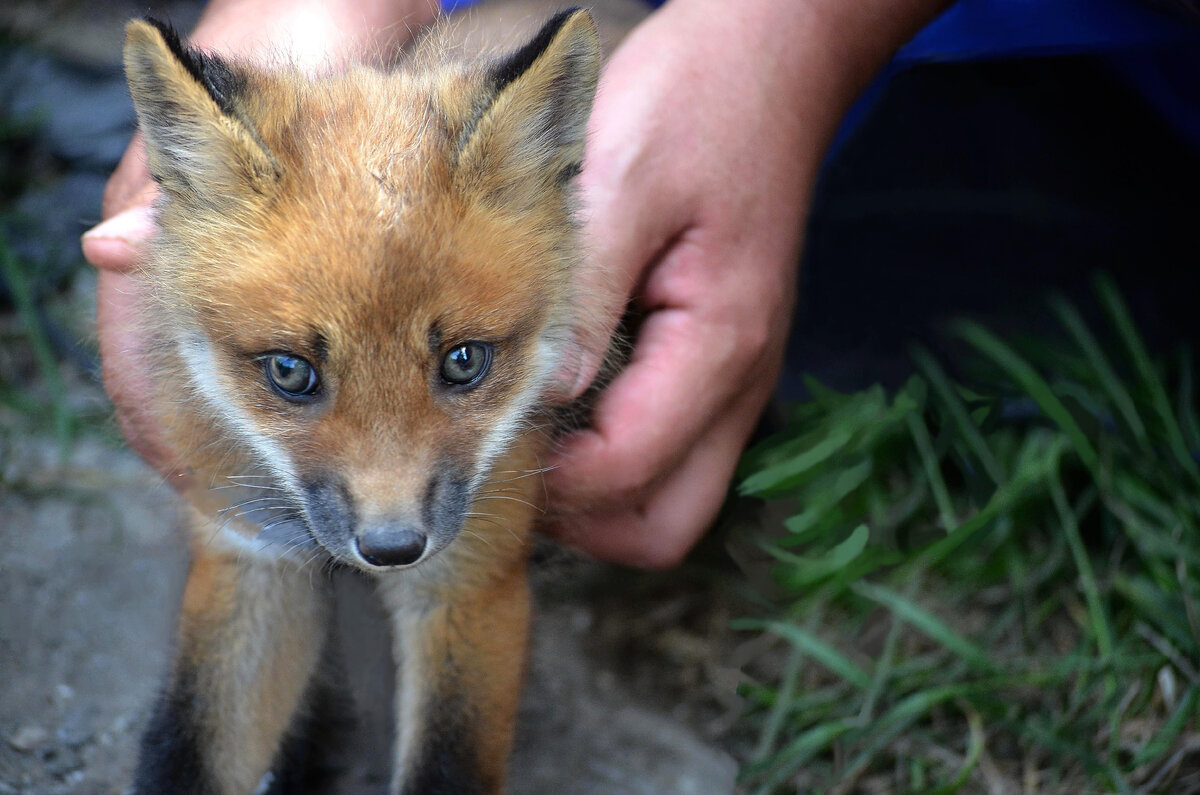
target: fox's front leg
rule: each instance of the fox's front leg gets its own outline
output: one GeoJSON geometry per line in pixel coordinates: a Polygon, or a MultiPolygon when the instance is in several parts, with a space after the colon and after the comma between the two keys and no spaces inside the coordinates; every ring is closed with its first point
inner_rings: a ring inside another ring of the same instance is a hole
{"type": "Polygon", "coordinates": [[[456,581],[429,590],[403,582],[385,584],[383,594],[394,620],[395,654],[400,667],[396,698],[398,741],[392,791],[404,795],[495,793],[503,789],[525,663],[530,604],[523,553],[503,566],[489,561],[484,583],[476,579],[482,572],[456,571],[456,581]]]}
{"type": "Polygon", "coordinates": [[[305,568],[293,562],[264,559],[197,543],[194,548],[180,615],[178,646],[169,683],[144,734],[134,790],[145,795],[200,793],[250,795],[272,765],[321,656],[328,621],[329,601],[325,586],[305,568]]]}

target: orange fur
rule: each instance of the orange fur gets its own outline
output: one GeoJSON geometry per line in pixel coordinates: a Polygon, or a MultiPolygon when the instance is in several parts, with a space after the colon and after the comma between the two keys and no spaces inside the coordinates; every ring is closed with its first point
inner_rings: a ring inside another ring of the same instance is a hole
{"type": "Polygon", "coordinates": [[[571,276],[578,257],[569,183],[582,158],[584,131],[601,58],[589,15],[576,11],[559,16],[531,43],[506,58],[467,60],[448,56],[450,29],[434,35],[391,73],[360,67],[321,77],[222,61],[189,52],[156,26],[136,21],[127,29],[126,66],[152,169],[164,191],[157,213],[161,233],[142,272],[153,292],[144,314],[157,392],[152,406],[182,457],[192,510],[193,560],[183,606],[174,677],[145,738],[139,790],[248,792],[271,767],[318,664],[328,619],[323,588],[312,586],[312,568],[331,561],[375,575],[395,626],[400,728],[394,789],[500,790],[513,729],[530,608],[524,572],[530,532],[541,509],[540,457],[549,437],[541,402],[571,324],[571,276]],[[468,343],[490,351],[490,370],[466,385],[446,380],[445,362],[468,343]],[[270,366],[310,366],[320,387],[300,395],[271,385],[270,366]],[[399,538],[420,538],[419,559],[391,545],[399,538]],[[363,540],[385,538],[381,559],[363,540]]]}

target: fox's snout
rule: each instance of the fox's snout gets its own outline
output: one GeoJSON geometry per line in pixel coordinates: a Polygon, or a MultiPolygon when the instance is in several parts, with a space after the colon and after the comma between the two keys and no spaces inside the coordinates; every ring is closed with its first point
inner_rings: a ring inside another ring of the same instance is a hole
{"type": "Polygon", "coordinates": [[[470,486],[465,480],[438,472],[421,488],[412,493],[400,487],[398,478],[394,485],[376,478],[371,491],[353,490],[343,481],[330,477],[313,478],[303,489],[302,504],[310,535],[335,558],[358,567],[372,569],[411,566],[430,558],[456,538],[465,523],[470,497],[470,486]]]}

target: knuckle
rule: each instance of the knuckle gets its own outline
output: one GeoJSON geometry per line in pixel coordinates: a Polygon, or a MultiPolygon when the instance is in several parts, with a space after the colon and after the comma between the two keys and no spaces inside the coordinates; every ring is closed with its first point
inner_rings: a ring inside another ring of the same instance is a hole
{"type": "Polygon", "coordinates": [[[613,467],[610,477],[610,492],[615,501],[619,502],[628,503],[641,496],[654,481],[658,474],[659,468],[655,459],[651,456],[633,457],[622,465],[613,467]]]}
{"type": "Polygon", "coordinates": [[[652,528],[647,528],[646,536],[648,540],[637,563],[638,567],[650,570],[665,570],[673,568],[682,563],[689,547],[676,544],[672,545],[655,538],[651,532],[652,528]]]}
{"type": "Polygon", "coordinates": [[[747,323],[743,331],[743,344],[754,351],[759,352],[766,350],[772,341],[773,337],[773,325],[765,314],[759,313],[753,317],[751,321],[747,323]]]}

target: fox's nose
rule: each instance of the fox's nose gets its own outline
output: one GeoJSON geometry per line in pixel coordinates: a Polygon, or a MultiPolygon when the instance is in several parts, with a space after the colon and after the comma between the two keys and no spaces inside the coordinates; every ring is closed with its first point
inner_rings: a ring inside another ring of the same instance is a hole
{"type": "Polygon", "coordinates": [[[364,560],[372,565],[382,567],[407,565],[416,562],[424,552],[427,540],[424,534],[410,528],[385,526],[369,529],[357,538],[358,551],[364,560]]]}

